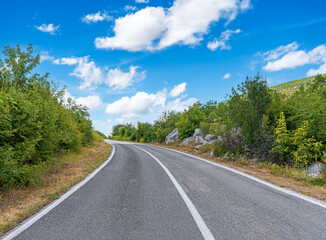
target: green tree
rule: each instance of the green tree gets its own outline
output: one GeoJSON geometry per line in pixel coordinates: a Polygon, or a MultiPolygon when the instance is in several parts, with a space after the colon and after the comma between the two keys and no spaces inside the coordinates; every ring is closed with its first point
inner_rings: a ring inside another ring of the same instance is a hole
{"type": "Polygon", "coordinates": [[[192,106],[188,108],[190,109],[184,111],[180,116],[179,120],[175,124],[179,131],[179,139],[181,139],[181,140],[190,136],[193,135],[195,129],[200,127],[200,123],[205,119],[205,117],[204,113],[200,110],[201,105],[200,103],[196,103],[192,106]]]}
{"type": "Polygon", "coordinates": [[[252,78],[247,77],[246,81],[238,85],[237,90],[233,88],[228,100],[219,106],[219,111],[221,114],[228,130],[232,131],[232,129],[241,129],[242,143],[243,147],[249,148],[253,152],[263,151],[260,148],[262,142],[266,141],[264,131],[263,125],[264,117],[267,113],[268,108],[271,102],[271,93],[267,86],[267,81],[258,74],[252,78]]]}

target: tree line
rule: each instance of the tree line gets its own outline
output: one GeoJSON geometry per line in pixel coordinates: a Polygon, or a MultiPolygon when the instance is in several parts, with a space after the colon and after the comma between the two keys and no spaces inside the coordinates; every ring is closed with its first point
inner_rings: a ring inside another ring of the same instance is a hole
{"type": "Polygon", "coordinates": [[[9,46],[4,47],[3,53],[4,59],[0,59],[0,189],[9,188],[15,186],[23,186],[37,181],[38,174],[52,162],[50,161],[55,161],[54,156],[69,151],[78,151],[83,146],[90,144],[94,138],[94,133],[89,115],[86,108],[78,105],[71,99],[65,100],[63,96],[64,94],[64,89],[58,90],[57,86],[48,80],[49,74],[41,75],[35,72],[35,67],[39,64],[40,60],[39,54],[34,58],[32,45],[28,46],[25,53],[18,45],[12,48],[9,46]]]}
{"type": "Polygon", "coordinates": [[[220,137],[224,140],[216,142],[214,146],[214,155],[219,156],[229,153],[239,156],[253,157],[283,165],[285,164],[303,168],[316,161],[325,161],[326,139],[326,75],[317,75],[312,82],[303,86],[299,86],[290,94],[285,94],[267,87],[267,80],[258,74],[253,77],[247,77],[245,81],[232,89],[226,100],[219,103],[212,100],[204,104],[198,102],[182,112],[168,111],[164,112],[153,124],[138,122],[136,126],[129,124],[119,124],[114,126],[111,139],[149,143],[154,142],[163,143],[166,137],[174,128],[178,128],[179,134],[179,142],[188,137],[193,135],[195,129],[199,128],[205,133],[220,137]]]}

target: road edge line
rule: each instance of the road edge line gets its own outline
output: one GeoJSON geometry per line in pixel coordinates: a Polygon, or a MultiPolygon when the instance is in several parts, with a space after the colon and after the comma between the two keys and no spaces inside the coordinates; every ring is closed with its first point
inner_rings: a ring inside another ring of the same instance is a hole
{"type": "MultiPolygon", "coordinates": [[[[269,182],[259,178],[243,172],[222,164],[216,163],[203,158],[176,150],[160,146],[150,145],[152,146],[161,148],[179,153],[189,156],[208,163],[227,170],[245,177],[269,187],[279,191],[306,201],[310,203],[314,204],[326,209],[326,203],[322,201],[306,195],[297,192],[293,190],[287,189],[289,188],[284,188],[269,182]]],[[[147,145],[142,145],[145,146],[147,145]]]]}
{"type": "Polygon", "coordinates": [[[76,191],[84,185],[89,181],[109,163],[113,157],[115,153],[115,146],[107,141],[104,142],[109,143],[112,147],[112,151],[110,157],[104,162],[96,169],[82,180],[76,184],[71,187],[71,188],[58,199],[52,202],[42,209],[39,212],[28,218],[20,225],[16,227],[12,230],[7,233],[7,234],[0,238],[2,240],[10,240],[17,236],[21,233],[27,229],[57,206],[61,203],[76,191]]]}
{"type": "Polygon", "coordinates": [[[182,198],[191,214],[197,225],[201,233],[205,240],[213,240],[215,239],[213,235],[206,224],[196,208],[190,199],[184,191],[181,186],[177,181],[172,174],[164,164],[153,155],[147,151],[140,147],[136,146],[135,147],[143,151],[149,155],[161,166],[168,176],[172,182],[182,198]]]}

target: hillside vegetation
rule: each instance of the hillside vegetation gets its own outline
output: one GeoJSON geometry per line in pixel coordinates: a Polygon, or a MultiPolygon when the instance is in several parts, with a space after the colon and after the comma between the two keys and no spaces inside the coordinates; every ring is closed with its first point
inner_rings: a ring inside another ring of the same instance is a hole
{"type": "Polygon", "coordinates": [[[287,165],[304,168],[314,162],[325,161],[326,139],[326,76],[321,75],[311,78],[301,79],[270,88],[267,85],[266,79],[259,75],[247,79],[235,88],[232,88],[231,92],[225,101],[218,103],[214,101],[210,101],[204,104],[198,102],[182,113],[170,111],[165,113],[152,124],[139,122],[136,127],[130,124],[119,124],[113,127],[112,139],[142,142],[156,142],[163,143],[166,137],[174,128],[178,128],[179,134],[179,142],[188,137],[193,135],[195,129],[199,128],[206,134],[212,134],[224,140],[214,144],[214,156],[223,156],[227,153],[240,157],[255,158],[283,165],[287,165]]]}
{"type": "Polygon", "coordinates": [[[38,55],[34,58],[31,44],[24,53],[18,45],[15,48],[5,47],[3,51],[4,61],[0,60],[0,189],[10,188],[16,186],[24,186],[38,181],[39,177],[43,171],[51,166],[55,155],[71,151],[79,151],[81,147],[93,142],[94,134],[91,121],[86,108],[77,105],[71,99],[66,102],[63,98],[63,90],[58,90],[55,85],[48,80],[48,74],[40,75],[34,72],[35,67],[39,64],[40,59],[38,55]]]}
{"type": "Polygon", "coordinates": [[[290,94],[294,93],[296,91],[301,87],[305,87],[312,83],[314,81],[315,77],[306,77],[308,78],[304,78],[296,80],[291,81],[274,86],[270,87],[270,88],[279,92],[279,93],[290,94]]]}

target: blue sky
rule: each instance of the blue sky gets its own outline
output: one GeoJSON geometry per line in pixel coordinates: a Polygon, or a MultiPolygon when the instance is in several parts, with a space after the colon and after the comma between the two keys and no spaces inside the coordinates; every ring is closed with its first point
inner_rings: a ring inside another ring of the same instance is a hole
{"type": "Polygon", "coordinates": [[[245,80],[245,76],[252,76],[259,72],[268,79],[269,85],[275,85],[291,80],[326,72],[326,2],[319,0],[304,1],[300,0],[275,1],[251,0],[181,0],[162,1],[158,0],[83,1],[29,1],[15,0],[2,3],[0,13],[1,31],[0,46],[20,44],[23,48],[32,42],[36,53],[41,55],[42,61],[37,71],[42,73],[50,72],[50,79],[62,86],[67,86],[66,97],[72,97],[77,103],[89,106],[94,128],[108,134],[114,124],[141,121],[153,122],[165,110],[175,109],[180,111],[197,101],[205,102],[211,99],[219,101],[223,100],[232,87],[245,80]]]}

